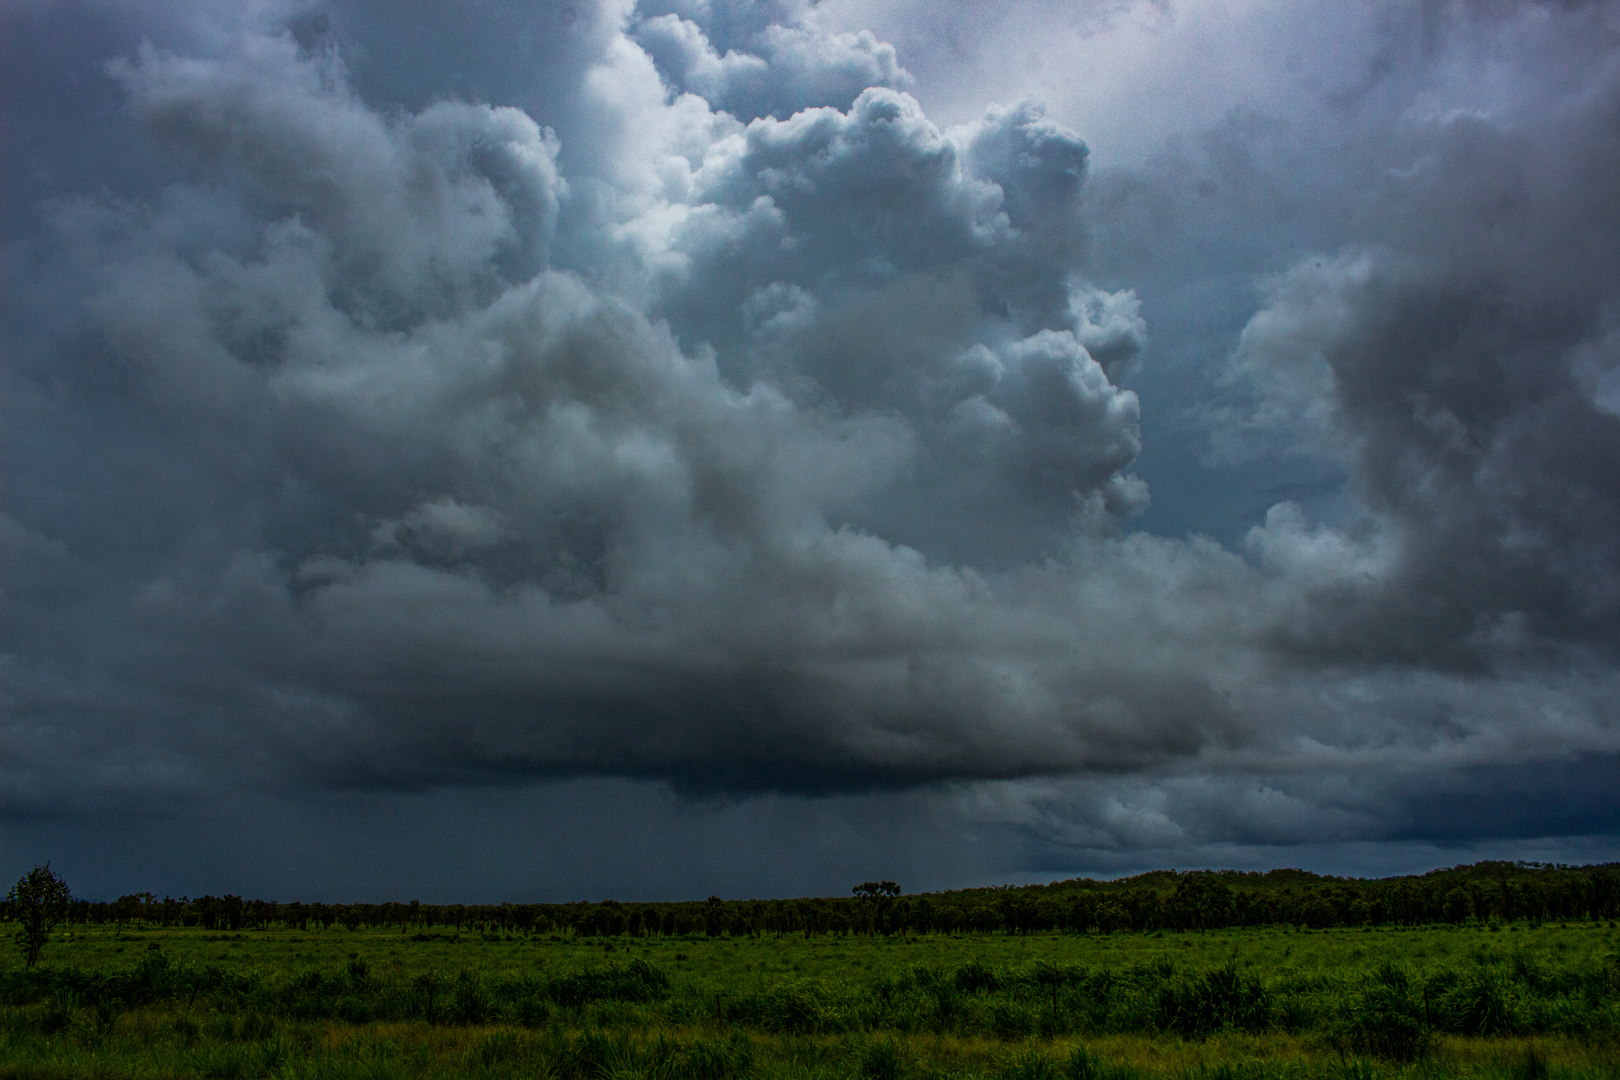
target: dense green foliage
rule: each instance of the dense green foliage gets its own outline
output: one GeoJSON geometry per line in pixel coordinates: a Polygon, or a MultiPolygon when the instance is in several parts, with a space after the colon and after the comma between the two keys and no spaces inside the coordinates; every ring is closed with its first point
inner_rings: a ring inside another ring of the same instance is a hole
{"type": "Polygon", "coordinates": [[[69,917],[80,925],[153,924],[231,931],[276,926],[295,929],[321,927],[482,930],[529,933],[561,931],[587,936],[786,933],[915,933],[1068,931],[1082,933],[1291,925],[1319,928],[1354,926],[1413,926],[1474,920],[1531,921],[1580,919],[1605,921],[1620,917],[1620,864],[1574,867],[1488,862],[1415,876],[1370,880],[1320,876],[1299,870],[1191,872],[1158,871],[1116,881],[1077,879],[1036,886],[977,889],[897,897],[872,882],[867,893],[847,898],[688,902],[461,905],[280,903],[229,896],[156,900],[151,894],[130,895],[108,903],[75,902],[69,917]]]}
{"type": "Polygon", "coordinates": [[[5,910],[19,924],[14,939],[23,952],[25,963],[31,967],[37,962],[55,923],[65,916],[73,900],[70,890],[64,881],[52,871],[48,863],[34,868],[22,876],[5,897],[5,910]]]}
{"type": "Polygon", "coordinates": [[[1313,930],[1282,928],[1079,935],[1063,933],[592,938],[570,934],[426,933],[341,928],[220,933],[194,928],[84,928],[63,937],[47,966],[0,966],[0,1064],[0,1077],[53,1076],[686,1076],[711,1078],[965,1076],[1004,1077],[1255,1076],[1616,1075],[1620,1049],[1620,930],[1587,925],[1313,930]]]}
{"type": "Polygon", "coordinates": [[[1582,1078],[1620,1075],[1620,932],[1614,929],[1617,869],[1488,864],[1372,882],[1277,870],[1267,874],[1158,872],[1114,882],[1079,881],[904,897],[893,882],[864,882],[850,899],[551,905],[289,904],[214,897],[157,900],[149,894],[66,906],[67,925],[37,968],[13,953],[0,962],[0,1080],[67,1077],[623,1077],[752,1080],[983,1078],[1010,1080],[1483,1077],[1582,1078]]]}

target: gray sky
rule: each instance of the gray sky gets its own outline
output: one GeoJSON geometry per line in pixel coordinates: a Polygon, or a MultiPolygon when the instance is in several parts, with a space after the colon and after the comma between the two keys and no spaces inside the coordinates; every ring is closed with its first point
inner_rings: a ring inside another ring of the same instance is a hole
{"type": "Polygon", "coordinates": [[[1487,857],[1584,861],[1615,858],[1620,545],[1620,8],[1607,3],[1009,2],[629,0],[473,3],[1,2],[5,296],[0,513],[0,872],[51,859],[82,894],[239,892],[278,898],[566,899],[837,893],[877,875],[916,889],[1205,865],[1394,873],[1487,857]]]}

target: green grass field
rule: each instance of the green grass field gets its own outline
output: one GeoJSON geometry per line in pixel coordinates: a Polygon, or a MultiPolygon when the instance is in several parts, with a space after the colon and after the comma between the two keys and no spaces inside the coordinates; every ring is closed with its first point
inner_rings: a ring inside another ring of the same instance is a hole
{"type": "Polygon", "coordinates": [[[31,972],[11,952],[0,965],[0,1077],[694,1077],[706,1080],[837,1077],[1125,1078],[1130,1077],[1620,1077],[1620,930],[1586,923],[1493,928],[1296,930],[1281,928],[1101,935],[821,936],[613,938],[330,930],[211,933],[194,928],[84,929],[58,935],[31,972]]]}

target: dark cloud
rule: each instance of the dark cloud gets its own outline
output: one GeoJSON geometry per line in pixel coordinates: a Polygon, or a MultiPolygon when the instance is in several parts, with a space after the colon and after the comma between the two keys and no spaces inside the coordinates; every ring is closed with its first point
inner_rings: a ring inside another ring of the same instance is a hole
{"type": "Polygon", "coordinates": [[[8,820],[3,853],[6,863],[27,866],[49,859],[80,896],[114,898],[141,884],[178,896],[231,893],[272,899],[341,902],[388,899],[451,903],[689,900],[717,893],[728,898],[844,894],[853,882],[895,874],[909,891],[952,887],[967,876],[999,875],[1010,868],[964,850],[970,835],[961,817],[914,793],[802,800],[767,796],[742,803],[693,803],[655,785],[585,778],[523,791],[483,786],[426,794],[300,792],[288,798],[241,792],[210,799],[204,807],[176,806],[161,811],[8,820]]]}
{"type": "Polygon", "coordinates": [[[1620,283],[1620,207],[1604,180],[1620,163],[1620,86],[1613,64],[1598,64],[1577,92],[1546,102],[1532,125],[1516,117],[1457,112],[1409,121],[1400,132],[1405,169],[1385,172],[1353,243],[1330,256],[1307,259],[1273,281],[1268,304],[1248,324],[1235,355],[1238,371],[1261,391],[1253,422],[1292,428],[1309,448],[1345,462],[1352,490],[1385,534],[1392,561],[1387,575],[1349,618],[1315,620],[1324,646],[1392,660],[1443,664],[1488,664],[1506,649],[1533,652],[1557,643],[1580,643],[1607,655],[1616,643],[1616,536],[1620,421],[1603,392],[1620,283]]]}
{"type": "Polygon", "coordinates": [[[1199,141],[1096,176],[1082,138],[1029,99],[944,127],[927,116],[894,49],[803,6],[710,3],[479,5],[406,17],[364,3],[108,15],[119,48],[82,66],[119,93],[118,129],[154,163],[139,185],[56,189],[8,254],[6,433],[3,803],[8,814],[191,812],[222,800],[285,799],[328,821],[334,791],[365,804],[484,798],[484,789],[584,783],[598,801],[725,797],[799,808],[901,799],[911,815],[1026,838],[1029,867],[1132,854],[1383,841],[1473,842],[1614,829],[1605,800],[1537,795],[1596,775],[1620,748],[1614,706],[1617,360],[1619,91],[1601,6],[1447,15],[1416,53],[1370,46],[1367,77],[1319,94],[1320,127],[1240,109],[1199,141]],[[1185,465],[1171,497],[1204,476],[1230,479],[1224,544],[1164,528],[1137,467],[1157,429],[1185,465]],[[1510,57],[1490,102],[1459,91],[1456,73],[1491,48],[1510,57]],[[1510,774],[1533,807],[1492,818],[1476,794],[1510,774]],[[1274,492],[1320,490],[1306,506],[1274,492]]]}

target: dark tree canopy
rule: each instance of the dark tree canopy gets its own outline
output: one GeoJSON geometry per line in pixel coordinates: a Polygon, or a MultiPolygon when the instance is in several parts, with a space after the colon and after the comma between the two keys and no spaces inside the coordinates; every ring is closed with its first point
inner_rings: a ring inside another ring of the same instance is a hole
{"type": "MultiPolygon", "coordinates": [[[[998,886],[905,896],[894,882],[865,882],[843,897],[657,902],[455,904],[280,902],[231,895],[150,899],[138,893],[105,902],[74,899],[60,921],[81,925],[143,924],[234,931],[275,925],[301,929],[390,926],[426,933],[437,926],[458,933],[563,933],[589,937],[783,934],[1090,933],[1211,930],[1232,926],[1292,925],[1320,929],[1330,927],[1605,920],[1620,919],[1620,863],[1574,866],[1496,861],[1383,879],[1339,878],[1289,868],[1267,871],[1153,871],[1127,878],[1100,880],[1077,878],[1036,885],[998,886]]],[[[7,918],[22,918],[14,897],[7,918]]]]}
{"type": "Polygon", "coordinates": [[[857,896],[869,899],[886,898],[892,898],[900,895],[900,887],[894,881],[882,881],[880,882],[866,882],[853,887],[851,892],[857,896]]]}
{"type": "Polygon", "coordinates": [[[50,929],[66,915],[73,898],[66,882],[51,870],[49,863],[34,868],[20,878],[7,895],[7,905],[13,918],[21,924],[14,938],[24,952],[25,964],[31,968],[35,965],[44,946],[48,942],[50,929]]]}

